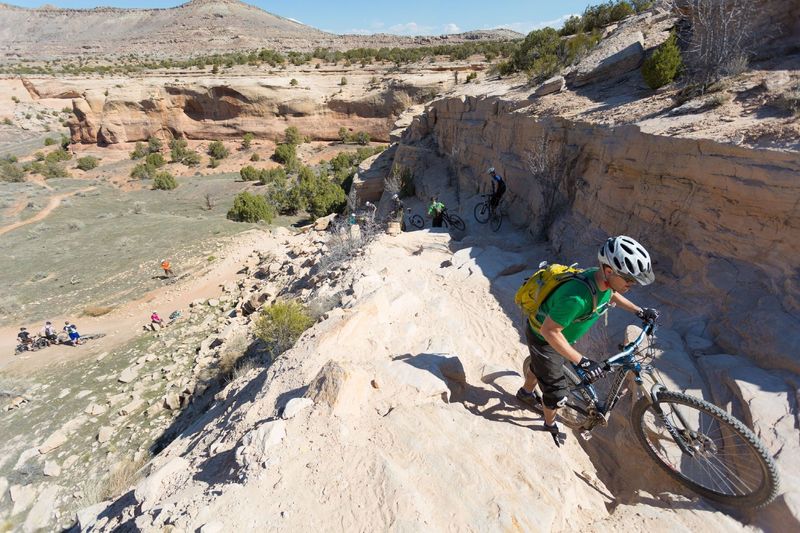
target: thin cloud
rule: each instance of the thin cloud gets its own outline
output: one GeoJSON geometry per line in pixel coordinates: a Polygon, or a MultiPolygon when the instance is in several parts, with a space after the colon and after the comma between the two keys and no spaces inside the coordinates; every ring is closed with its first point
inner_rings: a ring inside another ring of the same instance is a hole
{"type": "Polygon", "coordinates": [[[407,22],[409,23],[396,24],[389,27],[386,31],[388,33],[400,35],[407,35],[411,36],[416,35],[429,35],[435,33],[435,26],[429,26],[421,25],[414,22],[407,22]]]}
{"type": "Polygon", "coordinates": [[[573,16],[578,16],[578,14],[568,14],[553,20],[541,22],[516,22],[497,26],[494,28],[501,28],[513,30],[518,32],[526,34],[533,30],[540,29],[547,27],[551,27],[556,29],[561,28],[566,20],[573,16]]]}
{"type": "Polygon", "coordinates": [[[454,23],[449,23],[444,25],[443,32],[444,34],[448,34],[461,33],[462,31],[459,26],[454,23]]]}

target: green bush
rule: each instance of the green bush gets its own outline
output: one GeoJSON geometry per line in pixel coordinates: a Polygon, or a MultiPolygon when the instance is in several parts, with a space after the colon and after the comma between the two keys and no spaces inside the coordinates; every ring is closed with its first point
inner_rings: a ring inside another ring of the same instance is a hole
{"type": "Polygon", "coordinates": [[[24,181],[24,171],[18,167],[15,163],[8,161],[2,161],[0,164],[0,180],[8,182],[20,182],[24,181]]]}
{"type": "Polygon", "coordinates": [[[45,179],[58,178],[63,178],[70,177],[69,173],[64,166],[55,161],[46,161],[44,167],[40,172],[43,175],[45,179]]]}
{"type": "Polygon", "coordinates": [[[651,89],[656,89],[665,85],[673,81],[681,70],[682,64],[680,50],[677,45],[677,40],[674,31],[663,44],[659,46],[650,57],[645,60],[641,68],[642,75],[645,81],[651,89]]]}
{"type": "Polygon", "coordinates": [[[214,141],[209,144],[207,152],[213,159],[220,160],[225,158],[229,155],[229,151],[224,145],[221,141],[214,141]]]}
{"type": "Polygon", "coordinates": [[[160,152],[163,146],[162,141],[156,137],[152,136],[148,138],[148,146],[147,148],[149,153],[156,153],[160,152]]]}
{"type": "Polygon", "coordinates": [[[77,167],[81,170],[86,171],[91,170],[97,167],[99,163],[99,159],[92,156],[85,156],[77,160],[77,167]]]}
{"type": "Polygon", "coordinates": [[[275,167],[277,168],[267,169],[261,170],[258,180],[264,185],[273,184],[285,184],[287,176],[284,167],[275,167]]]}
{"type": "Polygon", "coordinates": [[[187,147],[188,147],[188,142],[184,139],[176,139],[171,140],[169,144],[170,149],[171,161],[174,162],[183,162],[183,158],[190,152],[187,147]]]}
{"type": "Polygon", "coordinates": [[[12,96],[11,99],[14,103],[19,103],[20,101],[18,97],[16,96],[12,96]]]}
{"type": "Polygon", "coordinates": [[[279,301],[261,311],[255,327],[256,336],[267,344],[272,358],[276,357],[293,346],[305,330],[313,326],[313,320],[305,307],[297,301],[291,300],[287,301],[279,301]]]}
{"type": "Polygon", "coordinates": [[[201,161],[200,156],[196,151],[190,151],[182,158],[181,162],[185,165],[190,167],[199,166],[201,161]]]}
{"type": "Polygon", "coordinates": [[[468,74],[465,81],[466,84],[470,83],[477,78],[477,74],[476,72],[472,72],[468,74]]]}
{"type": "Polygon", "coordinates": [[[6,116],[3,120],[3,124],[6,125],[10,126],[14,124],[13,123],[11,119],[7,117],[6,116]]]}
{"type": "Polygon", "coordinates": [[[212,156],[209,160],[208,168],[215,168],[219,167],[220,163],[221,162],[217,159],[213,157],[212,156]]]}
{"type": "Polygon", "coordinates": [[[293,165],[296,161],[296,146],[293,144],[282,143],[277,145],[272,157],[272,159],[279,163],[286,165],[293,165]]]}
{"type": "Polygon", "coordinates": [[[134,149],[130,154],[130,158],[134,160],[143,158],[149,153],[146,146],[141,142],[136,142],[134,149]]]}
{"type": "Polygon", "coordinates": [[[242,149],[248,149],[251,147],[252,143],[255,138],[254,134],[250,133],[245,133],[243,137],[242,144],[242,149]]]}
{"type": "Polygon", "coordinates": [[[261,175],[261,171],[251,166],[244,166],[240,171],[240,176],[243,181],[258,181],[261,175]]]}
{"type": "Polygon", "coordinates": [[[290,126],[285,129],[285,144],[299,145],[304,142],[304,138],[300,133],[297,127],[293,126],[290,126]]]}
{"type": "Polygon", "coordinates": [[[234,200],[234,204],[227,214],[228,219],[241,222],[257,222],[262,220],[268,223],[271,223],[275,215],[274,207],[267,203],[266,199],[263,196],[255,195],[246,191],[237,195],[234,200]]]}
{"type": "Polygon", "coordinates": [[[564,23],[559,33],[561,36],[573,35],[583,31],[583,22],[581,16],[573,15],[568,18],[564,23]]]}
{"type": "Polygon", "coordinates": [[[152,190],[170,190],[175,189],[178,185],[176,179],[168,172],[158,172],[153,179],[152,190]]]}
{"type": "Polygon", "coordinates": [[[364,145],[368,145],[370,142],[370,136],[367,132],[359,131],[354,135],[353,139],[357,144],[364,145]]]}
{"type": "Polygon", "coordinates": [[[260,155],[257,153],[253,153],[250,158],[250,161],[255,162],[260,161],[260,155]]]}
{"type": "Polygon", "coordinates": [[[338,132],[339,141],[346,144],[350,141],[350,137],[349,130],[345,127],[341,127],[338,132]]]}
{"type": "Polygon", "coordinates": [[[58,140],[53,138],[47,137],[49,138],[45,138],[44,142],[44,146],[49,146],[54,145],[58,143],[58,140]]]}
{"type": "Polygon", "coordinates": [[[339,85],[343,86],[347,85],[348,81],[346,77],[342,77],[340,81],[339,85]]]}
{"type": "Polygon", "coordinates": [[[38,151],[34,153],[34,159],[37,161],[43,161],[45,160],[45,156],[43,152],[38,151]]]}
{"type": "Polygon", "coordinates": [[[295,79],[293,77],[290,81],[290,85],[293,87],[297,86],[299,82],[295,79]]]}
{"type": "Polygon", "coordinates": [[[131,177],[137,179],[153,179],[157,171],[156,167],[146,163],[141,163],[136,165],[135,165],[130,174],[131,177]]]}
{"type": "Polygon", "coordinates": [[[163,167],[166,163],[165,159],[161,153],[155,152],[157,153],[151,153],[146,156],[145,160],[146,164],[152,165],[157,168],[163,167]]]}
{"type": "Polygon", "coordinates": [[[51,152],[45,156],[45,162],[52,162],[56,163],[71,160],[72,156],[68,151],[63,148],[60,148],[51,152]]]}

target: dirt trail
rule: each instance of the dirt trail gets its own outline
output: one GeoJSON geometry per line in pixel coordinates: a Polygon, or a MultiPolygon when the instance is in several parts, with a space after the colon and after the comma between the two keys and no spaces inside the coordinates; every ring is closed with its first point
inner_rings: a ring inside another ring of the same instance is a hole
{"type": "Polygon", "coordinates": [[[31,218],[13,223],[0,228],[0,236],[20,227],[36,222],[40,221],[47,217],[52,211],[60,205],[63,199],[77,194],[91,191],[97,188],[93,186],[74,191],[58,195],[51,197],[47,206],[31,218]]]}
{"type": "MultiPolygon", "coordinates": [[[[236,274],[243,266],[252,252],[268,248],[269,244],[262,230],[252,230],[238,236],[235,243],[222,252],[222,259],[197,276],[186,281],[154,290],[137,299],[117,308],[109,314],[99,317],[82,317],[73,319],[83,334],[103,333],[107,336],[77,347],[63,346],[54,346],[35,352],[25,352],[20,355],[14,355],[15,339],[18,327],[0,328],[0,370],[23,374],[43,368],[56,361],[77,360],[109,351],[139,335],[152,310],[157,310],[164,316],[176,309],[184,311],[193,300],[210,298],[219,294],[221,284],[236,279],[236,274]]],[[[37,334],[42,325],[26,325],[37,334]]],[[[61,325],[53,319],[58,329],[61,325]]]]}

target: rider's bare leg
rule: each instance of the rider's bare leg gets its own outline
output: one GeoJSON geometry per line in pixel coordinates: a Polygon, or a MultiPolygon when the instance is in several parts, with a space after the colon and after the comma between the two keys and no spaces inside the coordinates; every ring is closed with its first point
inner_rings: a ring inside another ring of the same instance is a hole
{"type": "MultiPolygon", "coordinates": [[[[525,381],[522,388],[528,393],[532,393],[538,382],[538,380],[531,370],[525,365],[524,372],[525,381]]],[[[543,406],[544,415],[545,421],[547,424],[552,426],[555,422],[557,411],[543,406]]]]}

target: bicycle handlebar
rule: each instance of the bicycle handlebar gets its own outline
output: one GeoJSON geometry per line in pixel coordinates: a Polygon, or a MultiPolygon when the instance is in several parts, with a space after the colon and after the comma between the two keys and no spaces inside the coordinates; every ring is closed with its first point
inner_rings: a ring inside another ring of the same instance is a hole
{"type": "Polygon", "coordinates": [[[641,333],[629,344],[623,347],[622,351],[610,357],[601,363],[604,371],[610,371],[615,366],[619,366],[622,364],[622,360],[630,356],[643,341],[645,337],[651,335],[655,328],[655,322],[651,321],[643,322],[643,328],[641,333]]]}

